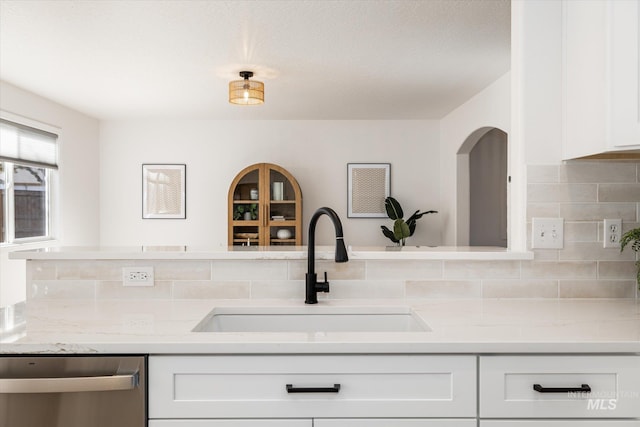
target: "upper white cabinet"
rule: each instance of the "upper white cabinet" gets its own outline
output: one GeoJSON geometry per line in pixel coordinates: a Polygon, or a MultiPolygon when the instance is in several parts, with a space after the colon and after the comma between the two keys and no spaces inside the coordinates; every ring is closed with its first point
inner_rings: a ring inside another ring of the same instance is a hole
{"type": "Polygon", "coordinates": [[[564,121],[562,158],[568,159],[627,150],[640,150],[640,69],[639,65],[640,47],[639,23],[640,19],[640,0],[597,0],[583,1],[563,0],[563,123],[564,121]]]}

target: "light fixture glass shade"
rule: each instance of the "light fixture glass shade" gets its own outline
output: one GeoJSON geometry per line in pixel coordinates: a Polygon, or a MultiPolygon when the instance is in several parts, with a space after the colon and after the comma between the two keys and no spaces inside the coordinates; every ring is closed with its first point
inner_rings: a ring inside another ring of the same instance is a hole
{"type": "Polygon", "coordinates": [[[229,102],[233,104],[244,105],[256,105],[264,103],[264,83],[257,81],[252,81],[247,78],[243,80],[231,81],[229,84],[229,102]]]}

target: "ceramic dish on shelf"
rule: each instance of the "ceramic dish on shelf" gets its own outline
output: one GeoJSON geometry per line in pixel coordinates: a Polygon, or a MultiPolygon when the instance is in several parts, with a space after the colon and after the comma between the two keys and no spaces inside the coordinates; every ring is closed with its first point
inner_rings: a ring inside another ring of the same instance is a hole
{"type": "Polygon", "coordinates": [[[279,229],[276,234],[276,237],[279,239],[289,239],[292,237],[292,233],[290,230],[286,229],[279,229]]]}
{"type": "Polygon", "coordinates": [[[234,237],[236,238],[245,239],[254,239],[258,238],[258,233],[248,233],[244,232],[246,233],[234,233],[234,237]]]}

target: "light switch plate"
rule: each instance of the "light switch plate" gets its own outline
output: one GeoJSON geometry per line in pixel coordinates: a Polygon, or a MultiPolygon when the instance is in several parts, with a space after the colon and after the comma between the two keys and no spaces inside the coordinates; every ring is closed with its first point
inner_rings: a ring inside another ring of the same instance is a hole
{"type": "Polygon", "coordinates": [[[563,249],[564,231],[564,222],[563,218],[532,218],[532,248],[537,249],[563,249]]]}

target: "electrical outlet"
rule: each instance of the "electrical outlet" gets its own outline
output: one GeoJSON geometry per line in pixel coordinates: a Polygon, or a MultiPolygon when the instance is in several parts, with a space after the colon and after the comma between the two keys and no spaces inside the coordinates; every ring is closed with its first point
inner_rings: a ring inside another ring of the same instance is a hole
{"type": "Polygon", "coordinates": [[[564,235],[563,218],[532,218],[532,248],[537,249],[562,249],[564,235]]]}
{"type": "Polygon", "coordinates": [[[603,239],[604,243],[604,248],[620,248],[620,242],[622,234],[622,219],[604,219],[604,235],[603,239]]]}
{"type": "Polygon", "coordinates": [[[154,274],[153,267],[123,267],[123,286],[154,286],[154,274]]]}

